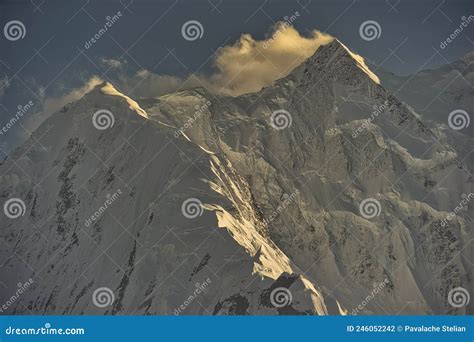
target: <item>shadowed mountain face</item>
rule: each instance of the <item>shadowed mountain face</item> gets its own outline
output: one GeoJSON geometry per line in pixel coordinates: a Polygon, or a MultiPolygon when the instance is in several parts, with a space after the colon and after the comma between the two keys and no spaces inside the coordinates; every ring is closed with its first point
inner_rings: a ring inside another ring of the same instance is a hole
{"type": "MultiPolygon", "coordinates": [[[[24,215],[16,218],[1,216],[1,257],[6,261],[1,268],[9,289],[21,279],[34,281],[18,301],[9,306],[8,313],[83,314],[451,314],[472,313],[472,306],[456,308],[449,304],[450,291],[460,286],[473,293],[472,203],[450,215],[461,201],[469,201],[473,190],[472,168],[447,138],[446,129],[423,124],[413,110],[379,84],[379,78],[371,72],[360,58],[335,39],[283,78],[257,93],[228,98],[197,89],[169,94],[157,98],[132,100],[108,84],[101,84],[83,98],[50,117],[29,139],[0,165],[2,201],[17,197],[25,203],[24,215]],[[103,306],[97,293],[105,287],[107,304],[103,306]]],[[[9,298],[12,294],[2,291],[1,298],[9,298]]]]}

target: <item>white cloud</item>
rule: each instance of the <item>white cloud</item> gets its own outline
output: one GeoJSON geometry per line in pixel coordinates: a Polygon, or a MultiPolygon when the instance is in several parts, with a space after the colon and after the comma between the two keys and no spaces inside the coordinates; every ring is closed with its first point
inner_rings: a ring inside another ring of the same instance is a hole
{"type": "Polygon", "coordinates": [[[101,63],[109,67],[109,68],[113,68],[115,69],[123,67],[126,62],[127,61],[123,61],[123,62],[119,60],[111,58],[107,59],[108,58],[102,58],[101,61],[101,63]]]}
{"type": "Polygon", "coordinates": [[[284,23],[277,23],[270,37],[264,40],[256,40],[249,34],[243,34],[237,42],[220,50],[215,61],[217,72],[207,80],[215,90],[232,95],[238,95],[250,92],[255,92],[277,80],[288,75],[292,70],[306,59],[314,54],[318,47],[333,41],[333,36],[314,30],[309,37],[303,37],[295,28],[284,23]]]}
{"type": "Polygon", "coordinates": [[[268,38],[263,40],[256,40],[249,34],[244,34],[233,44],[220,49],[214,61],[215,73],[211,75],[193,74],[186,78],[167,75],[159,75],[147,70],[141,70],[131,77],[119,76],[119,85],[122,90],[132,96],[141,97],[157,97],[165,93],[202,86],[214,92],[235,96],[258,91],[278,79],[287,75],[307,58],[314,54],[318,47],[332,41],[334,37],[316,30],[307,37],[302,36],[295,28],[284,23],[277,23],[268,38]]]}

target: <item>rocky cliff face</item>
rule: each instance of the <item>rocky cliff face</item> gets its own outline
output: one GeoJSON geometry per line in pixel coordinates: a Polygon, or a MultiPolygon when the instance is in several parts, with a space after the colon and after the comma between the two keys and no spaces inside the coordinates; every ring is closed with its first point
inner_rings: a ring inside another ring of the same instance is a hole
{"type": "Polygon", "coordinates": [[[259,92],[234,98],[212,94],[200,88],[149,99],[133,100],[106,83],[48,119],[27,142],[0,164],[2,201],[17,197],[25,203],[22,217],[1,216],[1,248],[5,288],[0,295],[7,300],[17,283],[32,278],[33,284],[5,310],[10,313],[81,314],[429,314],[472,312],[472,306],[453,307],[449,301],[451,290],[461,286],[472,294],[472,204],[467,204],[450,217],[456,206],[473,191],[472,171],[452,146],[419,120],[415,112],[383,88],[364,61],[335,39],[282,79],[259,92]]]}

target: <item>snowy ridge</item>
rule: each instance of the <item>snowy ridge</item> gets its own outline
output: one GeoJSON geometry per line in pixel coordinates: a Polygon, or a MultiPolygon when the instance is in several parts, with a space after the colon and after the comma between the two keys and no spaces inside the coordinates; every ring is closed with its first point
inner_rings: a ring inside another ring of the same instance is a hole
{"type": "Polygon", "coordinates": [[[148,119],[148,115],[145,110],[141,109],[138,103],[129,97],[123,94],[116,90],[114,86],[110,83],[108,82],[103,86],[101,88],[101,92],[105,94],[106,95],[123,97],[121,98],[125,99],[128,104],[130,109],[135,111],[138,114],[148,119]]]}

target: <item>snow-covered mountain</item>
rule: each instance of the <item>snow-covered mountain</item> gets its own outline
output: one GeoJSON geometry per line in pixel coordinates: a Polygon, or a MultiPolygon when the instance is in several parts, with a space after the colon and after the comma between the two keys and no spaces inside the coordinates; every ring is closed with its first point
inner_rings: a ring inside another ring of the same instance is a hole
{"type": "MultiPolygon", "coordinates": [[[[455,62],[443,65],[436,68],[422,70],[412,75],[406,76],[400,76],[386,71],[380,68],[378,74],[384,87],[401,99],[412,106],[426,120],[431,120],[448,125],[448,114],[455,109],[462,109],[472,114],[474,111],[474,51],[467,54],[455,62]]],[[[467,127],[462,132],[474,138],[474,130],[467,127]]]]}
{"type": "Polygon", "coordinates": [[[318,49],[315,54],[282,79],[256,93],[233,97],[219,96],[200,88],[146,99],[131,99],[109,84],[103,84],[48,119],[29,139],[0,165],[2,202],[16,197],[25,203],[24,215],[13,219],[2,214],[1,223],[2,288],[0,300],[9,299],[17,284],[31,278],[34,283],[4,310],[9,313],[88,314],[407,314],[472,313],[472,305],[458,308],[450,304],[451,290],[461,287],[473,293],[472,203],[445,219],[473,189],[472,170],[447,141],[440,141],[439,131],[426,126],[412,109],[386,90],[360,57],[336,40],[318,49]]]}
{"type": "Polygon", "coordinates": [[[467,163],[470,170],[474,170],[474,158],[470,155],[474,145],[474,130],[471,121],[474,111],[474,52],[470,52],[458,60],[435,68],[426,69],[409,76],[400,76],[386,71],[381,68],[377,72],[383,86],[398,98],[413,107],[417,114],[421,115],[423,122],[436,132],[438,140],[450,145],[456,150],[458,157],[467,163]],[[450,113],[459,113],[456,123],[455,116],[450,119],[450,113]],[[456,130],[449,127],[451,119],[451,126],[456,126],[456,130]]]}

